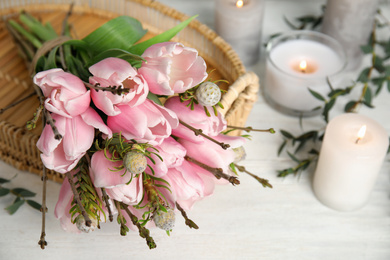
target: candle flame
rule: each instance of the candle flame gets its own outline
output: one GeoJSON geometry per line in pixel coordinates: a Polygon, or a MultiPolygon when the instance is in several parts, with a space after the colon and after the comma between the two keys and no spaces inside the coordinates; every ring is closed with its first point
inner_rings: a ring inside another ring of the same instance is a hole
{"type": "Polygon", "coordinates": [[[363,125],[358,132],[356,143],[360,142],[358,141],[360,140],[365,136],[366,130],[366,125],[363,125]]]}
{"type": "Polygon", "coordinates": [[[306,60],[302,60],[299,65],[300,70],[304,73],[304,71],[305,73],[307,68],[307,64],[306,60]]]}
{"type": "Polygon", "coordinates": [[[236,5],[238,8],[244,7],[243,6],[243,0],[237,0],[236,5]]]}

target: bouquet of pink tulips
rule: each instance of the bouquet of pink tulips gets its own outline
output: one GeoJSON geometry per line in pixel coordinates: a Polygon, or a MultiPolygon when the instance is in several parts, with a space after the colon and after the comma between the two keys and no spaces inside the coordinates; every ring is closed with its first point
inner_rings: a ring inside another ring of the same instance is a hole
{"type": "MultiPolygon", "coordinates": [[[[37,144],[45,167],[65,175],[55,210],[55,214],[64,230],[72,232],[89,232],[115,217],[120,227],[120,234],[125,236],[129,229],[138,230],[151,249],[156,246],[147,228],[155,226],[164,230],[169,234],[174,227],[176,212],[180,212],[189,228],[198,228],[196,224],[187,217],[186,210],[190,210],[195,202],[212,194],[216,183],[239,184],[236,169],[243,170],[236,163],[246,157],[243,148],[244,138],[225,135],[227,123],[216,107],[220,106],[221,91],[216,82],[209,81],[205,62],[195,49],[184,46],[180,43],[168,41],[172,37],[189,23],[191,19],[151,39],[138,43],[146,32],[138,21],[129,17],[119,17],[102,26],[81,40],[71,39],[69,31],[65,29],[61,42],[50,26],[42,25],[27,14],[22,14],[21,21],[30,21],[22,26],[14,21],[10,21],[12,33],[26,38],[28,42],[39,41],[35,47],[41,56],[32,58],[32,54],[27,53],[33,62],[33,79],[41,104],[34,119],[27,124],[30,128],[34,127],[38,116],[42,114],[46,123],[37,144]]],[[[265,186],[272,187],[266,180],[254,176],[265,186]]],[[[40,243],[43,249],[46,242],[42,236],[40,243]]]]}

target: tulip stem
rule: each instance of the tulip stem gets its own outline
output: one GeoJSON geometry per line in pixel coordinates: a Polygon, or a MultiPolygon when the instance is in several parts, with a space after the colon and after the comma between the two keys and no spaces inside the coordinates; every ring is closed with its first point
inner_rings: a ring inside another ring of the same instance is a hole
{"type": "Polygon", "coordinates": [[[145,238],[150,249],[156,248],[156,245],[153,238],[150,235],[150,231],[144,227],[140,224],[137,217],[133,214],[132,214],[128,208],[128,205],[125,204],[121,202],[120,204],[122,209],[125,210],[133,224],[134,225],[138,228],[139,232],[139,235],[144,238],[145,238]]]}
{"type": "Polygon", "coordinates": [[[246,173],[255,179],[262,184],[264,188],[269,187],[269,188],[273,188],[273,187],[269,182],[268,180],[260,177],[246,170],[244,166],[239,166],[241,165],[234,164],[234,165],[240,172],[244,172],[246,173]]]}
{"type": "Polygon", "coordinates": [[[229,174],[225,174],[221,168],[214,168],[200,162],[196,160],[191,157],[187,156],[183,157],[188,161],[193,163],[208,171],[214,175],[217,179],[221,179],[222,178],[228,180],[232,185],[236,185],[240,184],[240,181],[236,178],[238,177],[227,175],[229,174]]]}
{"type": "Polygon", "coordinates": [[[105,190],[105,188],[101,188],[102,193],[102,197],[106,205],[107,211],[108,209],[110,223],[111,222],[113,221],[113,215],[110,207],[109,198],[105,190]]]}
{"type": "Polygon", "coordinates": [[[42,189],[42,205],[40,210],[42,213],[42,217],[41,234],[40,239],[38,242],[42,250],[46,248],[44,247],[47,246],[47,242],[45,239],[45,234],[46,236],[45,230],[46,214],[47,210],[46,203],[46,193],[47,179],[46,168],[47,167],[43,166],[42,177],[43,184],[42,189]]]}
{"type": "Polygon", "coordinates": [[[74,200],[75,200],[78,207],[81,212],[82,216],[84,217],[86,226],[89,227],[90,227],[92,222],[89,217],[86,211],[81,202],[80,197],[73,181],[73,177],[70,172],[67,172],[66,175],[70,184],[72,191],[74,195],[74,200]]]}
{"type": "Polygon", "coordinates": [[[185,224],[191,228],[198,229],[200,228],[192,221],[192,220],[188,218],[187,214],[181,206],[176,202],[176,206],[179,211],[180,211],[182,215],[185,220],[185,224]]]}
{"type": "MultiPolygon", "coordinates": [[[[69,18],[72,13],[73,8],[74,4],[73,1],[70,5],[69,9],[63,21],[62,26],[61,35],[64,36],[65,36],[67,26],[69,18]]],[[[60,45],[59,48],[60,61],[62,66],[65,71],[67,70],[67,66],[65,60],[64,49],[63,45],[60,45]]]]}
{"type": "Polygon", "coordinates": [[[34,92],[33,92],[28,95],[12,103],[5,107],[0,109],[0,114],[1,114],[7,110],[17,105],[31,97],[37,94],[34,92]]]}
{"type": "Polygon", "coordinates": [[[275,132],[274,128],[264,129],[254,129],[251,127],[243,127],[227,125],[227,128],[230,128],[239,130],[243,130],[247,132],[255,131],[256,132],[268,132],[272,134],[276,133],[275,132]]]}
{"type": "Polygon", "coordinates": [[[193,131],[196,136],[198,136],[200,135],[209,140],[217,144],[222,147],[222,148],[226,150],[226,149],[230,147],[230,146],[231,145],[220,142],[203,133],[202,129],[197,129],[188,124],[181,120],[179,120],[179,123],[191,130],[193,131]]]}

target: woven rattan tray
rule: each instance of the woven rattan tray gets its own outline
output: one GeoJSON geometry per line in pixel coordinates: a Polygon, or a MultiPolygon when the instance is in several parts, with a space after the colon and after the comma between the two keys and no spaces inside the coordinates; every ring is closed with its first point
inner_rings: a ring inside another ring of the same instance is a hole
{"type": "MultiPolygon", "coordinates": [[[[105,22],[119,15],[128,15],[140,20],[144,27],[149,30],[147,37],[158,34],[174,26],[189,17],[173,9],[151,0],[78,0],[74,1],[62,0],[17,0],[0,0],[0,14],[3,18],[0,24],[0,108],[4,107],[33,92],[32,82],[23,59],[19,57],[18,51],[5,27],[4,20],[17,15],[21,10],[25,10],[38,17],[44,22],[49,21],[56,29],[60,28],[63,19],[68,11],[70,2],[74,2],[73,13],[69,21],[77,33],[78,38],[82,38],[105,22]]],[[[258,77],[253,73],[247,73],[238,56],[225,41],[205,25],[195,20],[173,40],[181,42],[185,45],[196,48],[208,64],[209,70],[216,69],[212,74],[212,79],[221,78],[225,79],[232,84],[226,87],[228,91],[224,95],[222,101],[224,107],[222,111],[230,125],[243,126],[256,99],[259,86],[258,77]]],[[[38,105],[38,100],[33,97],[0,115],[0,158],[17,168],[39,174],[42,170],[42,165],[36,145],[41,129],[41,127],[30,132],[25,127],[26,122],[31,119],[38,105]]],[[[62,175],[55,172],[48,172],[48,178],[58,182],[62,181],[62,175]]]]}

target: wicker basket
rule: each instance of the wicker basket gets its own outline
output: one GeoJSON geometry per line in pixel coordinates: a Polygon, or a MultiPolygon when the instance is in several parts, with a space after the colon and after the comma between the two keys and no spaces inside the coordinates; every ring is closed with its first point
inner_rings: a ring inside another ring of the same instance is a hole
{"type": "MultiPolygon", "coordinates": [[[[73,13],[69,20],[80,38],[86,35],[107,21],[119,15],[129,15],[139,20],[148,31],[148,36],[155,35],[171,28],[189,17],[173,9],[151,0],[57,0],[1,0],[0,5],[0,15],[7,19],[18,14],[23,9],[38,17],[44,22],[49,21],[54,27],[58,29],[69,8],[70,1],[74,3],[73,13]]],[[[259,86],[258,77],[253,73],[246,73],[245,69],[237,55],[225,41],[205,25],[195,20],[173,40],[181,42],[185,45],[196,48],[207,63],[209,68],[215,68],[216,72],[212,72],[212,78],[222,78],[233,84],[226,86],[227,90],[222,99],[224,107],[222,111],[230,125],[243,126],[256,99],[259,86]]],[[[0,158],[19,169],[39,174],[42,172],[42,165],[36,145],[41,129],[36,129],[30,132],[25,129],[25,123],[30,120],[38,105],[38,101],[35,97],[29,99],[0,115],[0,158]]],[[[33,92],[31,80],[26,67],[5,27],[4,18],[0,23],[0,109],[33,92]]],[[[57,182],[62,181],[62,175],[49,170],[48,177],[57,182]]]]}

